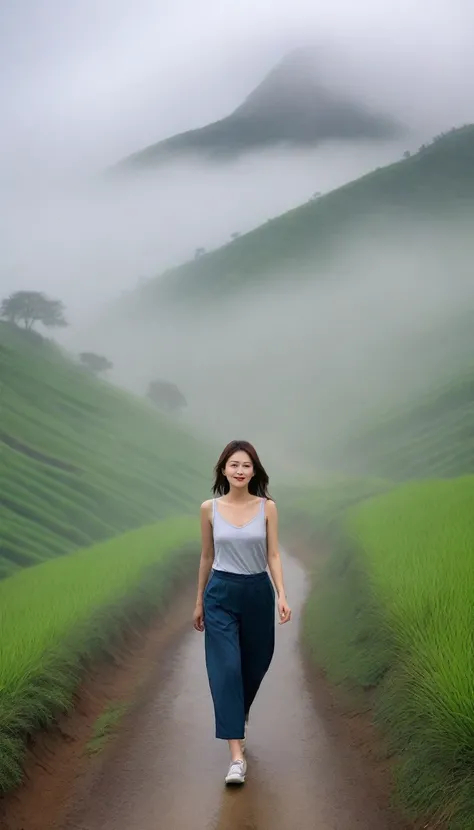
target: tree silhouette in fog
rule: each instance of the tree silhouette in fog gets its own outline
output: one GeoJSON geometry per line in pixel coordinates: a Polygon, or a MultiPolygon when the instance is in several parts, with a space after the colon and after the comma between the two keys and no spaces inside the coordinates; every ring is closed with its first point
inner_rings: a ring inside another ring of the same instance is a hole
{"type": "Polygon", "coordinates": [[[79,356],[82,365],[89,371],[95,374],[101,373],[113,368],[113,363],[109,361],[106,357],[92,352],[82,352],[79,356]]]}
{"type": "Polygon", "coordinates": [[[175,384],[164,380],[157,379],[150,382],[147,393],[147,396],[155,406],[168,413],[174,413],[179,412],[182,408],[187,406],[187,402],[184,396],[175,384]]]}
{"type": "Polygon", "coordinates": [[[44,293],[33,291],[18,291],[3,300],[0,307],[0,316],[7,321],[16,325],[21,325],[25,330],[30,331],[37,322],[42,323],[47,328],[68,326],[64,313],[64,305],[61,301],[49,299],[44,293]]]}

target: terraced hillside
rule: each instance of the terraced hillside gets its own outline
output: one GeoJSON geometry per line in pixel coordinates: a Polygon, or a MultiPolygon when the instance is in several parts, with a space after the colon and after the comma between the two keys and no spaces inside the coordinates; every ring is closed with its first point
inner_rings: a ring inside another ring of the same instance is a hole
{"type": "Polygon", "coordinates": [[[207,492],[209,462],[204,452],[186,431],[158,414],[147,403],[89,375],[48,341],[26,339],[22,332],[6,324],[0,324],[0,378],[1,384],[0,451],[1,455],[0,500],[0,576],[4,577],[18,569],[116,535],[149,522],[195,509],[207,492]]]}
{"type": "MultiPolygon", "coordinates": [[[[361,237],[361,222],[380,223],[371,227],[369,236],[384,221],[389,230],[395,218],[410,222],[410,216],[421,216],[425,218],[447,218],[471,213],[474,208],[474,126],[468,125],[439,137],[406,159],[378,170],[272,220],[226,245],[178,268],[173,269],[141,287],[135,294],[137,309],[151,314],[165,298],[181,304],[209,303],[249,285],[275,280],[278,276],[315,278],[323,276],[322,268],[331,261],[344,239],[361,237]]],[[[126,308],[130,313],[130,297],[126,297],[126,308]]]]}
{"type": "Polygon", "coordinates": [[[440,478],[460,476],[474,473],[474,368],[457,376],[453,376],[451,380],[402,410],[395,410],[379,421],[368,425],[343,450],[347,470],[355,471],[359,474],[386,476],[394,480],[402,480],[414,478],[440,478]]]}

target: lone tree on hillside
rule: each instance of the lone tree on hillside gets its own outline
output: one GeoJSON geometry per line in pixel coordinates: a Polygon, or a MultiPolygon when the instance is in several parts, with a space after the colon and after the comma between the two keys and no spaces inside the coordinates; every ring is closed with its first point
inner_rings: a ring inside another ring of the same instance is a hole
{"type": "Polygon", "coordinates": [[[63,327],[68,325],[64,315],[64,304],[58,300],[51,300],[41,292],[29,291],[18,291],[3,300],[0,307],[0,317],[16,325],[22,324],[25,330],[30,331],[36,322],[40,322],[47,327],[63,327]]]}
{"type": "Polygon", "coordinates": [[[81,363],[85,369],[95,374],[98,374],[104,372],[113,368],[113,363],[111,362],[105,357],[92,352],[82,352],[79,356],[81,363]]]}
{"type": "Polygon", "coordinates": [[[170,382],[161,380],[155,380],[150,382],[147,393],[147,397],[159,408],[169,413],[179,412],[183,407],[187,406],[186,399],[176,385],[170,382]]]}

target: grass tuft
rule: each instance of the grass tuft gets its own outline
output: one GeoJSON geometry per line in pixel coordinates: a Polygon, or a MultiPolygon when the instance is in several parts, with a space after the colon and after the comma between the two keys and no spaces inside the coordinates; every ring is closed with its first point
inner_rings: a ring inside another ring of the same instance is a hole
{"type": "Polygon", "coordinates": [[[89,755],[96,755],[102,752],[111,737],[115,732],[118,726],[128,710],[128,704],[118,701],[112,701],[95,722],[92,736],[87,746],[87,751],[89,755]]]}

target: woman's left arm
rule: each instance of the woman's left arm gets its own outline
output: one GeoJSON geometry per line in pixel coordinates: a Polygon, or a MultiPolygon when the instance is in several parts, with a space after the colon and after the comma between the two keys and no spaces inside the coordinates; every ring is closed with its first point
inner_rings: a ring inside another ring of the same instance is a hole
{"type": "Polygon", "coordinates": [[[276,505],[273,501],[267,500],[265,507],[267,526],[267,540],[268,562],[269,569],[275,586],[278,598],[278,607],[280,624],[288,622],[291,618],[291,610],[288,604],[284,586],[283,573],[278,541],[278,515],[276,505]]]}

